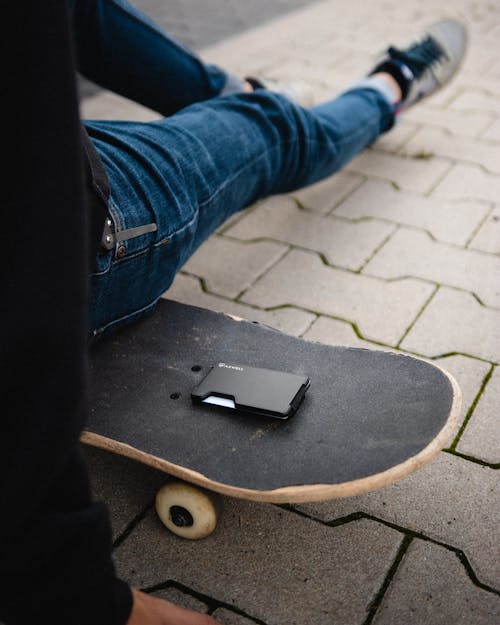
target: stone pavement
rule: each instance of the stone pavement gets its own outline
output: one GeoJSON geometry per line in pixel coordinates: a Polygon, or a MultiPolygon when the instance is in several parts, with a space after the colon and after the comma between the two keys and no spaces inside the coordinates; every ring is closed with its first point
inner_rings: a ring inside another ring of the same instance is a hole
{"type": "MultiPolygon", "coordinates": [[[[344,171],[313,187],[258,203],[223,226],[184,267],[166,297],[259,320],[305,338],[329,343],[397,350],[435,359],[456,376],[464,394],[462,421],[449,447],[424,468],[385,489],[348,499],[286,507],[226,499],[224,516],[212,537],[195,543],[169,536],[155,516],[152,502],[163,475],[130,461],[88,449],[96,495],[110,503],[116,540],[115,556],[119,572],[130,583],[190,607],[211,613],[224,625],[401,625],[497,625],[500,621],[500,419],[500,4],[475,0],[371,0],[322,0],[203,50],[202,57],[242,73],[263,71],[278,78],[304,78],[313,83],[318,102],[336,93],[369,68],[375,56],[388,43],[401,43],[430,21],[452,14],[466,20],[472,37],[464,69],[449,87],[409,112],[394,129],[353,161],[344,171]]],[[[85,116],[153,118],[151,112],[104,92],[82,102],[85,116]]]]}

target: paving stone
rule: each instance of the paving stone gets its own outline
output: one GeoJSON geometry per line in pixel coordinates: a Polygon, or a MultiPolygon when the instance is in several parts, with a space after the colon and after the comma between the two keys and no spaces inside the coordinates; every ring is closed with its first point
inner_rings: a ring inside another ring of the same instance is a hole
{"type": "Polygon", "coordinates": [[[114,93],[104,90],[100,90],[97,94],[84,99],[80,106],[80,111],[82,119],[119,120],[150,121],[160,118],[159,114],[151,110],[114,93]]]}
{"type": "MultiPolygon", "coordinates": [[[[465,90],[468,88],[468,84],[464,83],[460,80],[464,75],[463,71],[448,85],[446,89],[439,90],[424,100],[420,102],[418,107],[413,107],[405,113],[405,117],[409,117],[416,109],[433,111],[434,113],[441,112],[441,113],[450,111],[453,114],[456,112],[449,109],[450,104],[465,90]]],[[[490,113],[484,113],[483,116],[491,121],[494,116],[490,113]]],[[[471,131],[464,130],[467,137],[471,131]]],[[[464,112],[458,112],[463,116],[464,112]]],[[[459,128],[457,132],[461,132],[459,128]]],[[[473,133],[471,136],[475,136],[473,133]]]]}
{"type": "Polygon", "coordinates": [[[496,62],[488,69],[487,73],[488,77],[492,77],[496,79],[496,80],[500,80],[500,62],[496,62]]]}
{"type": "MultiPolygon", "coordinates": [[[[497,58],[496,62],[494,61],[490,63],[485,72],[483,78],[485,81],[489,81],[493,80],[495,85],[500,85],[500,63],[497,58]]],[[[498,87],[496,91],[498,94],[498,87]]]]}
{"type": "Polygon", "coordinates": [[[195,597],[174,587],[170,587],[159,590],[152,593],[155,597],[172,602],[181,607],[202,613],[208,612],[209,606],[204,603],[195,597]]]}
{"type": "Polygon", "coordinates": [[[483,203],[472,200],[464,201],[446,201],[436,198],[432,195],[428,197],[406,191],[397,190],[389,183],[381,181],[368,180],[356,190],[335,210],[334,214],[351,219],[369,218],[369,217],[386,220],[427,230],[435,238],[442,241],[464,246],[471,235],[488,213],[489,207],[483,203]]]}
{"type": "Polygon", "coordinates": [[[470,47],[459,74],[454,82],[459,87],[461,92],[468,90],[482,89],[486,80],[495,78],[487,72],[495,63],[495,56],[493,47],[485,45],[470,47]],[[483,77],[483,81],[479,80],[483,77]]]}
{"type": "Polygon", "coordinates": [[[372,342],[359,338],[351,324],[343,321],[322,316],[319,316],[303,336],[304,339],[330,345],[354,347],[358,347],[370,349],[384,349],[384,347],[372,342]]]}
{"type": "Polygon", "coordinates": [[[348,172],[341,171],[333,175],[318,183],[305,187],[301,190],[293,192],[289,195],[299,202],[300,205],[311,210],[326,214],[331,212],[333,208],[347,197],[351,193],[363,182],[364,177],[348,172]]]}
{"type": "Polygon", "coordinates": [[[211,615],[222,625],[255,625],[256,621],[247,618],[227,609],[223,608],[219,608],[211,615]]]}
{"type": "Polygon", "coordinates": [[[208,62],[217,64],[224,68],[228,71],[240,76],[255,75],[267,75],[276,62],[284,62],[287,58],[285,54],[275,53],[266,46],[253,48],[251,58],[248,53],[248,49],[243,48],[233,49],[229,52],[225,50],[214,54],[210,52],[204,56],[204,60],[208,62]]]}
{"type": "Polygon", "coordinates": [[[434,158],[427,160],[405,158],[368,149],[363,152],[347,166],[347,170],[387,180],[404,189],[424,193],[429,192],[446,173],[450,168],[450,164],[442,159],[434,158]]]}
{"type": "Polygon", "coordinates": [[[183,271],[190,273],[205,280],[208,291],[230,298],[235,298],[248,287],[287,251],[287,247],[274,242],[239,243],[219,236],[212,236],[204,243],[183,267],[183,271]]]}
{"type": "Polygon", "coordinates": [[[482,171],[479,167],[460,163],[454,166],[435,189],[434,192],[435,197],[441,197],[447,199],[456,199],[463,200],[468,199],[483,200],[487,202],[497,202],[500,195],[500,176],[493,175],[482,171]]]}
{"type": "Polygon", "coordinates": [[[484,359],[496,363],[500,362],[500,311],[482,306],[471,294],[457,291],[446,288],[441,288],[423,312],[421,316],[400,345],[402,349],[430,357],[435,357],[451,353],[459,353],[484,359]]]}
{"type": "Polygon", "coordinates": [[[497,119],[480,135],[483,140],[491,141],[500,142],[500,119],[497,119]]]}
{"type": "MultiPolygon", "coordinates": [[[[333,100],[343,93],[348,88],[353,85],[352,76],[356,74],[361,74],[361,71],[353,72],[349,70],[343,70],[341,71],[336,69],[330,78],[327,86],[322,86],[318,87],[317,98],[317,102],[325,103],[333,100]]],[[[344,168],[342,171],[349,173],[348,169],[344,168]]],[[[355,60],[351,59],[351,64],[355,60]]]]}
{"type": "Polygon", "coordinates": [[[400,119],[390,131],[380,136],[373,145],[374,148],[389,152],[395,153],[399,151],[418,130],[418,126],[404,119],[400,119]]]}
{"type": "MultiPolygon", "coordinates": [[[[489,127],[493,120],[491,114],[484,112],[464,112],[447,108],[443,110],[434,107],[436,103],[437,96],[432,98],[432,105],[423,104],[414,107],[405,113],[405,119],[413,123],[446,130],[458,136],[465,137],[477,137],[489,127]]],[[[445,92],[441,96],[449,98],[449,92],[445,92]]]]}
{"type": "Polygon", "coordinates": [[[492,113],[500,117],[500,104],[497,97],[481,92],[467,91],[454,100],[450,108],[453,110],[478,111],[483,111],[492,113]]]}
{"type": "Polygon", "coordinates": [[[127,525],[153,501],[157,491],[168,478],[161,472],[124,457],[109,452],[83,445],[90,473],[92,492],[95,499],[106,503],[109,508],[114,539],[116,538],[126,529],[127,525]]]}
{"type": "MultiPolygon", "coordinates": [[[[392,11],[397,11],[394,4],[391,9],[391,23],[380,18],[380,16],[376,10],[368,17],[370,10],[369,8],[364,14],[365,19],[369,20],[371,29],[363,28],[363,24],[360,18],[364,13],[358,12],[354,17],[355,21],[351,24],[349,29],[344,27],[341,31],[337,33],[334,42],[335,45],[348,46],[355,52],[356,51],[363,53],[364,58],[370,57],[390,45],[398,46],[407,44],[410,33],[414,34],[414,31],[405,20],[398,24],[398,28],[394,28],[394,23],[399,21],[399,16],[392,11]]],[[[349,15],[348,7],[343,2],[345,11],[344,18],[349,15]]],[[[364,69],[369,69],[365,64],[364,69]]]]}
{"type": "Polygon", "coordinates": [[[228,235],[244,240],[268,238],[322,253],[330,264],[354,270],[360,269],[385,239],[394,232],[395,226],[370,220],[358,223],[349,222],[333,217],[325,217],[298,208],[291,198],[281,197],[263,203],[228,231],[228,235]]]}
{"type": "Polygon", "coordinates": [[[164,297],[184,303],[209,309],[265,324],[290,334],[298,336],[305,332],[315,318],[315,314],[289,307],[270,311],[266,311],[222,298],[203,292],[198,279],[182,274],[178,274],[169,290],[165,293],[164,297]]]}
{"type": "Polygon", "coordinates": [[[499,7],[495,5],[495,10],[491,15],[492,23],[486,23],[485,31],[488,33],[487,36],[491,43],[496,44],[500,36],[500,14],[499,7]]]}
{"type": "Polygon", "coordinates": [[[413,540],[391,583],[374,620],[374,625],[421,625],[425,623],[436,625],[493,625],[500,621],[500,597],[477,586],[473,583],[456,554],[440,546],[420,540],[413,540]]]}
{"type": "MultiPolygon", "coordinates": [[[[327,40],[320,43],[305,46],[297,41],[287,47],[287,53],[288,63],[284,63],[274,66],[276,75],[289,80],[294,78],[292,62],[298,62],[303,64],[303,72],[307,64],[310,68],[311,74],[304,73],[303,78],[308,81],[312,80],[316,86],[331,86],[337,83],[339,75],[344,76],[344,64],[349,62],[353,50],[340,44],[335,40],[327,40]]],[[[350,83],[346,79],[344,86],[350,83]]]]}
{"type": "Polygon", "coordinates": [[[203,57],[209,62],[217,63],[225,67],[232,66],[234,58],[241,59],[248,69],[253,63],[253,53],[267,48],[270,53],[267,57],[272,59],[274,55],[278,54],[288,46],[300,41],[302,46],[307,46],[311,42],[317,44],[331,37],[333,32],[337,26],[331,21],[325,22],[323,2],[281,17],[277,20],[272,20],[256,28],[251,28],[235,37],[231,37],[203,49],[203,57]],[[251,50],[251,55],[247,52],[251,50]]]}
{"type": "Polygon", "coordinates": [[[456,355],[438,359],[434,362],[450,372],[457,381],[460,387],[462,394],[462,404],[461,417],[456,427],[452,440],[454,439],[463,423],[464,420],[484,381],[486,376],[490,370],[491,365],[482,361],[459,355],[456,355]]]}
{"type": "Polygon", "coordinates": [[[500,369],[497,367],[488,383],[462,436],[457,448],[459,452],[490,463],[500,463],[500,369]]]}
{"type": "Polygon", "coordinates": [[[260,619],[268,625],[302,625],[307,622],[316,625],[347,625],[364,623],[368,606],[378,591],[401,543],[401,534],[379,523],[363,520],[332,528],[271,505],[253,503],[226,498],[224,513],[214,534],[202,541],[187,541],[168,534],[152,512],[114,552],[119,575],[134,586],[145,587],[171,580],[231,607],[236,607],[254,620],[260,619]]]}
{"type": "Polygon", "coordinates": [[[491,173],[500,174],[500,145],[490,144],[477,139],[469,139],[452,135],[447,132],[438,129],[424,128],[416,133],[403,149],[402,154],[410,156],[427,155],[434,155],[450,158],[456,161],[463,161],[482,166],[491,173]]]}
{"type": "Polygon", "coordinates": [[[497,471],[442,451],[429,463],[415,472],[391,485],[375,491],[354,497],[326,502],[299,505],[298,509],[322,521],[329,522],[360,512],[365,513],[458,549],[463,550],[479,580],[484,583],[500,589],[500,525],[498,521],[500,510],[500,490],[498,486],[498,476],[497,471]]]}
{"type": "Polygon", "coordinates": [[[390,283],[325,266],[316,255],[296,250],[292,250],[248,291],[242,297],[242,301],[267,308],[288,305],[293,305],[354,322],[358,325],[361,333],[366,339],[378,341],[390,345],[395,345],[412,322],[433,292],[434,286],[414,280],[403,280],[390,283]]]}
{"type": "Polygon", "coordinates": [[[287,49],[287,57],[292,60],[305,61],[323,69],[324,77],[328,80],[331,70],[343,62],[350,53],[350,48],[342,44],[337,38],[333,36],[327,39],[323,39],[320,43],[307,41],[300,38],[294,38],[292,44],[287,49]]]}
{"type": "MultiPolygon", "coordinates": [[[[323,64],[318,63],[318,59],[319,53],[312,54],[308,51],[302,53],[301,58],[289,59],[278,64],[273,62],[266,72],[267,76],[284,82],[291,81],[302,81],[311,86],[314,96],[316,93],[316,87],[326,86],[330,84],[329,76],[323,64]]],[[[318,104],[319,102],[315,96],[312,104],[318,104]]],[[[325,52],[320,51],[323,57],[325,52]]]]}
{"type": "MultiPolygon", "coordinates": [[[[451,87],[448,91],[453,94],[453,98],[447,101],[448,105],[456,101],[459,96],[472,93],[477,94],[481,94],[494,97],[500,95],[500,79],[485,71],[493,65],[492,61],[497,55],[492,56],[492,51],[485,51],[485,46],[473,48],[473,55],[467,57],[467,61],[476,55],[480,65],[482,62],[486,67],[482,70],[478,70],[464,67],[452,82],[451,87]]],[[[445,90],[441,92],[438,92],[437,98],[432,97],[432,105],[445,90]]],[[[496,114],[493,110],[488,113],[492,118],[496,114]]]]}
{"type": "Polygon", "coordinates": [[[472,241],[470,245],[471,248],[494,254],[500,254],[500,207],[498,207],[493,210],[472,241]]]}
{"type": "Polygon", "coordinates": [[[500,257],[495,256],[436,242],[426,233],[402,228],[394,235],[365,267],[363,273],[387,279],[391,279],[411,276],[462,289],[475,293],[485,305],[500,308],[500,257]]]}

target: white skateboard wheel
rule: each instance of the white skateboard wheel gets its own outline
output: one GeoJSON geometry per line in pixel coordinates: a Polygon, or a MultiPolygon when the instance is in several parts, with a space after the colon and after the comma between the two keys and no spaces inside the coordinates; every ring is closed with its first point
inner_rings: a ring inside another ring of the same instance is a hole
{"type": "Polygon", "coordinates": [[[207,537],[214,531],[217,523],[218,512],[215,497],[199,488],[183,482],[169,482],[160,489],[156,496],[156,510],[162,522],[172,533],[183,538],[195,540],[207,537]]]}

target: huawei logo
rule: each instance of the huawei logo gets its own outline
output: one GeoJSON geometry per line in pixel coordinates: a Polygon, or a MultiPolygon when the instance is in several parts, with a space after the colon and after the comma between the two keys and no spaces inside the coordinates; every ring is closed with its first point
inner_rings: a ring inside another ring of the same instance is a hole
{"type": "Polygon", "coordinates": [[[220,368],[232,369],[233,370],[242,371],[245,370],[241,367],[237,366],[229,365],[225,363],[219,363],[218,366],[220,368]]]}

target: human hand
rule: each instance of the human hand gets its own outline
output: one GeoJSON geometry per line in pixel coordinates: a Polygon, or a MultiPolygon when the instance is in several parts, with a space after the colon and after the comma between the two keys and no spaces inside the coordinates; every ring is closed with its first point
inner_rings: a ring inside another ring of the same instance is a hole
{"type": "Polygon", "coordinates": [[[137,590],[133,589],[133,607],[127,625],[221,625],[208,615],[203,614],[182,608],[170,602],[160,599],[137,590]]]}

